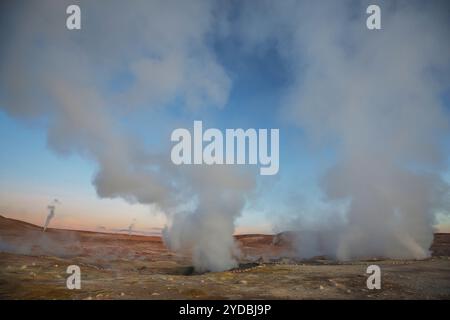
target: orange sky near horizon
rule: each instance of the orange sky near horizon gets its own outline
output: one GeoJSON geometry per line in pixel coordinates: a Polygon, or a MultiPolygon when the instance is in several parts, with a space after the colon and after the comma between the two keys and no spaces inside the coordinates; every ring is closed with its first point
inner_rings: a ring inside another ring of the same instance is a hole
{"type": "MultiPolygon", "coordinates": [[[[55,210],[55,217],[51,222],[50,227],[66,229],[106,232],[119,232],[127,230],[130,225],[134,220],[134,233],[149,234],[158,234],[167,222],[165,215],[155,208],[140,204],[130,204],[121,199],[100,199],[95,196],[91,197],[79,197],[72,195],[71,197],[60,199],[61,203],[55,210]]],[[[0,195],[0,215],[10,218],[25,221],[39,226],[43,225],[47,215],[47,206],[53,200],[46,195],[41,194],[33,195],[26,195],[1,190],[0,195]]],[[[276,233],[270,223],[260,223],[256,225],[245,223],[244,219],[238,219],[235,234],[252,234],[256,233],[271,234],[276,233]]],[[[443,232],[450,233],[450,222],[444,214],[439,220],[439,224],[435,226],[435,232],[443,232]]]]}
{"type": "MultiPolygon", "coordinates": [[[[51,222],[49,227],[68,229],[108,232],[116,232],[127,229],[134,220],[134,229],[136,233],[158,232],[168,223],[164,213],[153,207],[137,203],[131,204],[121,199],[101,199],[94,196],[82,196],[72,194],[63,198],[58,198],[61,204],[56,204],[55,215],[51,222]]],[[[25,195],[14,191],[1,190],[0,195],[0,215],[10,218],[25,221],[39,226],[43,225],[48,213],[47,207],[53,199],[46,194],[25,195]]],[[[235,230],[235,234],[258,233],[273,233],[271,223],[260,223],[254,226],[238,220],[237,226],[235,230]]]]}

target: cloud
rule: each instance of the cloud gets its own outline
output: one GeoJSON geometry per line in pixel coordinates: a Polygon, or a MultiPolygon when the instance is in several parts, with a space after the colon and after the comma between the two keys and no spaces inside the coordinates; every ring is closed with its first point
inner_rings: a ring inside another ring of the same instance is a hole
{"type": "Polygon", "coordinates": [[[424,3],[412,2],[381,2],[382,30],[370,31],[366,29],[365,3],[345,2],[284,2],[279,5],[266,0],[259,10],[244,11],[241,21],[247,31],[241,36],[256,49],[275,41],[279,52],[291,68],[294,80],[285,99],[286,103],[285,114],[308,135],[312,143],[333,148],[337,154],[337,161],[324,175],[320,185],[328,201],[349,200],[345,219],[332,224],[327,220],[318,218],[313,228],[319,233],[323,249],[311,249],[312,237],[304,223],[296,227],[303,230],[303,240],[299,245],[300,255],[329,254],[342,259],[377,255],[408,258],[422,258],[426,256],[433,237],[432,227],[436,208],[446,206],[442,200],[448,192],[448,187],[439,175],[445,168],[445,155],[441,139],[449,137],[448,118],[440,97],[449,86],[449,78],[443,75],[448,74],[450,63],[447,56],[450,51],[448,4],[441,2],[424,3]]]}
{"type": "MultiPolygon", "coordinates": [[[[224,69],[217,63],[213,52],[207,44],[207,36],[212,30],[212,3],[208,1],[139,1],[125,7],[121,1],[111,1],[106,4],[95,2],[80,2],[82,18],[82,30],[69,32],[65,27],[65,9],[69,2],[37,1],[8,7],[8,14],[14,19],[8,19],[10,33],[4,35],[4,51],[0,67],[1,105],[9,114],[22,119],[43,118],[48,126],[48,144],[55,151],[62,154],[76,152],[94,160],[98,166],[93,182],[100,197],[109,198],[121,197],[131,202],[156,204],[172,217],[179,216],[178,207],[194,198],[198,198],[198,208],[191,208],[190,217],[199,224],[195,226],[199,237],[191,239],[199,255],[194,260],[196,267],[222,269],[234,264],[231,252],[234,217],[239,214],[243,201],[243,194],[239,194],[226,184],[214,180],[214,193],[211,184],[195,183],[204,173],[196,170],[188,175],[170,165],[170,159],[157,150],[149,150],[122,125],[118,115],[124,110],[146,109],[150,111],[162,108],[179,101],[187,111],[213,107],[222,108],[227,101],[231,83],[224,69]],[[227,200],[236,201],[236,205],[226,205],[231,211],[218,207],[224,205],[222,191],[233,195],[227,200]],[[209,247],[204,237],[218,234],[216,247],[209,247]],[[218,258],[217,247],[221,247],[221,263],[213,262],[218,258]],[[110,89],[122,81],[126,83],[118,90],[110,89]],[[213,221],[219,218],[226,222],[225,226],[213,221]],[[179,188],[190,185],[189,192],[179,188]],[[205,209],[216,212],[206,215],[205,209]]],[[[230,180],[230,175],[222,175],[220,168],[212,168],[210,173],[219,179],[230,180]]],[[[176,231],[183,226],[166,230],[172,237],[176,231]]],[[[245,178],[235,175],[237,183],[245,178]]]]}

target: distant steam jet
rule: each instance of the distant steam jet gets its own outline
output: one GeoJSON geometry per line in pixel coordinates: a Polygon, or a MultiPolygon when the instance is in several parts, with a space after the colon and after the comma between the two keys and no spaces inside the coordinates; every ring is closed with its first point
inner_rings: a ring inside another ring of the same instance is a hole
{"type": "Polygon", "coordinates": [[[53,218],[55,214],[55,210],[56,204],[60,204],[61,203],[58,199],[54,199],[48,206],[49,213],[46,218],[45,224],[43,228],[43,232],[45,232],[50,222],[53,218]]]}
{"type": "Polygon", "coordinates": [[[131,235],[133,231],[134,226],[136,221],[136,219],[133,219],[132,223],[129,225],[128,230],[128,235],[131,235]]]}

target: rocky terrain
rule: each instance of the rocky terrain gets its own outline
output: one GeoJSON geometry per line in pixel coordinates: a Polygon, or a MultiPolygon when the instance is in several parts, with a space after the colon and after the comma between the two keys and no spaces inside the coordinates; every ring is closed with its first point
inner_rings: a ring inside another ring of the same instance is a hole
{"type": "Polygon", "coordinates": [[[238,235],[236,239],[242,251],[239,268],[223,272],[195,273],[188,257],[168,251],[165,247],[160,237],[49,229],[44,233],[40,227],[0,216],[0,299],[450,299],[450,260],[449,256],[450,234],[436,234],[432,247],[433,257],[423,260],[375,260],[338,262],[319,257],[303,261],[293,259],[288,235],[238,235]],[[378,264],[382,271],[382,288],[378,290],[368,290],[366,284],[367,276],[366,269],[369,264],[378,264]],[[66,288],[67,269],[68,265],[78,265],[81,270],[81,290],[70,290],[66,288]]]}

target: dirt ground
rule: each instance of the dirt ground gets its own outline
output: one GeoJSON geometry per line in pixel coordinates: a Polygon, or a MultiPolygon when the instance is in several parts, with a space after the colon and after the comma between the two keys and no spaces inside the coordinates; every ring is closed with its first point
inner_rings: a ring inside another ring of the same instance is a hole
{"type": "MultiPolygon", "coordinates": [[[[319,258],[301,262],[289,257],[287,247],[274,244],[272,235],[250,235],[238,236],[237,240],[243,253],[240,268],[224,272],[194,273],[188,257],[169,252],[165,247],[160,237],[100,233],[50,229],[44,233],[39,227],[19,221],[0,217],[0,299],[450,299],[450,256],[437,256],[424,260],[381,260],[338,262],[319,258]],[[368,290],[366,284],[367,276],[366,269],[371,263],[381,267],[381,290],[368,290]],[[78,265],[81,270],[81,290],[69,290],[66,286],[67,270],[68,265],[78,265]]],[[[443,243],[449,239],[444,235],[440,235],[439,251],[446,252],[443,243]]]]}

